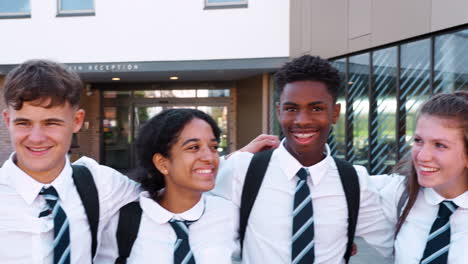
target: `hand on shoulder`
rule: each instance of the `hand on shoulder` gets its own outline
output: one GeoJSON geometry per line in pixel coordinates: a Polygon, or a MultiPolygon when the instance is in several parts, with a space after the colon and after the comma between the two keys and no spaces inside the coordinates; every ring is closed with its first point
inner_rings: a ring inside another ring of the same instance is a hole
{"type": "MultiPolygon", "coordinates": [[[[253,154],[262,151],[275,148],[279,146],[280,142],[279,138],[275,135],[261,134],[255,138],[245,146],[238,150],[236,152],[248,152],[253,154]]],[[[227,159],[234,153],[236,153],[234,152],[224,157],[227,159]]]]}

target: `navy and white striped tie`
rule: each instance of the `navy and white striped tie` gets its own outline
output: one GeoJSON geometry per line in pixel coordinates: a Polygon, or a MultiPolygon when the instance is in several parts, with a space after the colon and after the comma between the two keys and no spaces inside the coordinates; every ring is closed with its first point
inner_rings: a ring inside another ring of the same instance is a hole
{"type": "Polygon", "coordinates": [[[438,215],[431,228],[424,252],[423,256],[420,263],[423,264],[447,264],[448,254],[450,243],[450,217],[455,210],[459,207],[451,201],[444,201],[439,204],[439,208],[438,215]]]}
{"type": "Polygon", "coordinates": [[[169,222],[177,235],[177,239],[174,248],[174,264],[195,264],[193,253],[191,251],[189,241],[189,232],[188,228],[192,221],[180,221],[172,219],[169,222]]]}
{"type": "Polygon", "coordinates": [[[59,197],[57,192],[54,187],[51,186],[47,188],[44,187],[40,192],[40,196],[41,194],[46,201],[47,207],[39,215],[39,217],[45,217],[49,215],[53,216],[54,222],[54,240],[53,244],[54,252],[54,264],[70,264],[70,244],[69,225],[65,211],[63,210],[58,202],[59,197]]]}
{"type": "Polygon", "coordinates": [[[299,178],[296,186],[294,200],[293,222],[292,245],[292,264],[312,264],[315,258],[314,251],[314,239],[313,210],[312,201],[309,188],[307,182],[308,171],[302,167],[296,175],[299,178]]]}

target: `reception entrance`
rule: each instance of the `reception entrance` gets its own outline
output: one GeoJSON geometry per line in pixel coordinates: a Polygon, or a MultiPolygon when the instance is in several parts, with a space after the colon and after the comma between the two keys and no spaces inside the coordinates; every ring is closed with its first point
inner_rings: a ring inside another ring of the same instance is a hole
{"type": "Polygon", "coordinates": [[[102,163],[125,173],[137,166],[134,142],[138,136],[139,130],[150,118],[166,109],[177,108],[189,108],[201,110],[209,114],[215,120],[222,131],[221,138],[218,150],[221,155],[228,153],[230,140],[229,125],[230,120],[229,116],[230,104],[229,90],[210,94],[223,95],[218,97],[200,96],[198,91],[195,95],[189,94],[190,97],[182,97],[188,93],[185,89],[182,94],[173,91],[168,94],[177,95],[172,97],[158,98],[141,98],[141,93],[146,91],[121,92],[113,91],[107,91],[103,93],[103,113],[104,117],[102,127],[103,135],[103,152],[102,163]]]}

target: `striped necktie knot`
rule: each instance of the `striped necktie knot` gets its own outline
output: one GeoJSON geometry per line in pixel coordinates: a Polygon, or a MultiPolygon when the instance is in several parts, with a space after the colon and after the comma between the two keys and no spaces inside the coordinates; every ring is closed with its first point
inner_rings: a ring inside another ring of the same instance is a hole
{"type": "Polygon", "coordinates": [[[49,195],[52,196],[56,198],[58,198],[59,195],[58,194],[56,190],[53,186],[48,186],[50,187],[43,187],[40,192],[41,195],[47,195],[45,196],[49,195]]]}
{"type": "Polygon", "coordinates": [[[168,222],[174,230],[176,234],[177,238],[176,242],[174,246],[174,264],[195,264],[195,260],[189,244],[189,226],[195,221],[184,221],[172,219],[168,222]]]}
{"type": "Polygon", "coordinates": [[[58,202],[57,204],[59,197],[56,189],[52,186],[48,187],[43,187],[39,193],[45,200],[46,201],[46,205],[44,209],[40,212],[39,217],[44,217],[50,215],[50,214],[55,215],[58,209],[58,202]]]}
{"type": "Polygon", "coordinates": [[[169,222],[176,234],[178,239],[188,239],[188,229],[191,224],[193,221],[176,220],[172,219],[169,222]]]}
{"type": "Polygon", "coordinates": [[[438,216],[440,218],[449,218],[455,211],[458,207],[453,201],[444,201],[439,205],[438,216]]]}
{"type": "Polygon", "coordinates": [[[304,181],[306,180],[308,175],[308,171],[304,168],[301,168],[297,173],[296,175],[299,179],[304,181]]]}

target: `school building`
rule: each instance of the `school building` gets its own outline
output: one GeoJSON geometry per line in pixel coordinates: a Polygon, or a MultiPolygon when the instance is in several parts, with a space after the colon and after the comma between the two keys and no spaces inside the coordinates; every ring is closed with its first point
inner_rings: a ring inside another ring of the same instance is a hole
{"type": "MultiPolygon", "coordinates": [[[[0,88],[8,71],[28,59],[43,58],[59,61],[80,74],[85,83],[82,105],[87,113],[83,128],[73,139],[71,153],[73,159],[83,155],[92,157],[104,164],[126,171],[136,165],[133,143],[139,128],[146,120],[163,109],[183,107],[198,108],[211,114],[223,130],[219,152],[226,153],[244,145],[260,133],[279,133],[275,112],[275,96],[272,76],[276,69],[291,58],[306,54],[319,55],[330,60],[340,71],[343,79],[339,101],[342,105],[342,114],[330,137],[330,145],[335,155],[366,166],[373,174],[385,172],[407,151],[412,135],[415,112],[422,101],[434,93],[468,88],[468,0],[438,0],[393,1],[351,0],[332,1],[320,0],[235,0],[143,1],[134,2],[118,0],[60,0],[52,1],[30,0],[12,0],[0,2],[0,88]]],[[[12,150],[5,125],[0,124],[0,163],[7,159],[12,150]]]]}

